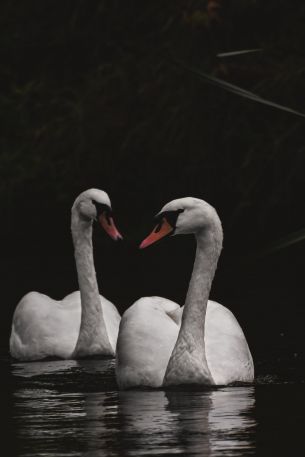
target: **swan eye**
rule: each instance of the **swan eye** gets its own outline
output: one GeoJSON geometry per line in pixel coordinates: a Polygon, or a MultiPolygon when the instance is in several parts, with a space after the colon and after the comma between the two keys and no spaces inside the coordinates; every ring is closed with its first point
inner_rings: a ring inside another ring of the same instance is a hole
{"type": "Polygon", "coordinates": [[[180,213],[184,211],[183,209],[172,211],[165,211],[157,215],[155,219],[157,224],[149,236],[143,240],[139,247],[141,249],[145,248],[150,245],[163,238],[166,236],[174,234],[178,217],[180,213]]]}
{"type": "Polygon", "coordinates": [[[180,209],[172,211],[167,211],[159,214],[156,220],[160,222],[159,223],[156,228],[155,231],[156,233],[159,232],[163,224],[166,222],[171,225],[174,229],[176,228],[177,220],[179,216],[179,214],[183,212],[185,210],[183,209],[180,209]]]}
{"type": "Polygon", "coordinates": [[[105,217],[108,224],[109,225],[111,225],[111,220],[110,213],[109,211],[105,211],[104,214],[105,217]]]}
{"type": "Polygon", "coordinates": [[[110,237],[115,240],[122,239],[122,236],[116,227],[112,216],[112,209],[107,205],[92,201],[96,208],[96,217],[99,222],[101,226],[110,237]]]}
{"type": "Polygon", "coordinates": [[[154,232],[157,233],[161,230],[162,226],[165,221],[165,218],[163,218],[158,224],[155,228],[154,232]]]}
{"type": "Polygon", "coordinates": [[[103,214],[105,215],[108,222],[109,224],[110,222],[110,218],[112,215],[112,211],[110,207],[108,205],[97,202],[93,200],[92,201],[96,209],[97,219],[103,214]]]}

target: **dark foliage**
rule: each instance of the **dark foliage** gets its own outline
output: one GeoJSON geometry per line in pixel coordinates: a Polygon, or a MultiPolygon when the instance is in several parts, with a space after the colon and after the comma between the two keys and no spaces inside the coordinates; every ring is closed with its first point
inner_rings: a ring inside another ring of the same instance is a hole
{"type": "MultiPolygon", "coordinates": [[[[271,288],[276,286],[279,277],[287,279],[290,288],[301,288],[304,246],[271,258],[250,265],[240,264],[240,257],[247,258],[289,233],[305,228],[304,207],[304,119],[236,96],[204,82],[190,71],[176,64],[177,60],[253,92],[267,99],[305,113],[305,27],[305,5],[300,1],[269,0],[223,1],[192,0],[141,2],[94,0],[26,2],[3,0],[0,7],[1,75],[0,112],[1,117],[0,196],[2,215],[2,276],[7,286],[4,295],[12,310],[20,295],[33,287],[59,296],[75,287],[71,241],[69,237],[69,209],[76,194],[89,187],[100,187],[109,192],[122,229],[131,240],[122,251],[133,257],[132,264],[106,241],[101,241],[108,263],[97,258],[97,267],[104,268],[105,288],[110,277],[120,277],[120,291],[109,286],[109,294],[127,304],[143,293],[167,293],[166,284],[172,282],[172,297],[182,301],[192,258],[188,244],[181,241],[148,254],[143,268],[139,266],[140,256],[131,253],[134,244],[144,235],[153,214],[170,199],[188,195],[204,198],[216,207],[223,221],[225,232],[225,250],[215,286],[218,296],[234,301],[241,291],[232,286],[235,277],[242,278],[250,305],[244,311],[240,306],[240,320],[255,316],[255,297],[260,300],[262,289],[270,283],[261,277],[272,271],[271,288]],[[180,248],[180,263],[185,263],[188,272],[169,264],[174,273],[171,281],[159,267],[158,256],[176,256],[180,248]],[[259,47],[260,52],[220,58],[217,53],[259,47]],[[157,289],[143,280],[145,268],[163,285],[157,289]],[[136,292],[129,292],[139,281],[143,283],[136,292]],[[50,270],[41,269],[40,262],[48,263],[50,270]],[[251,291],[258,283],[263,285],[251,295],[251,291]],[[287,273],[287,263],[297,265],[287,273]],[[10,293],[16,280],[16,291],[10,293]],[[52,269],[63,279],[58,280],[52,269]]],[[[275,333],[281,328],[285,308],[276,325],[275,333]]]]}

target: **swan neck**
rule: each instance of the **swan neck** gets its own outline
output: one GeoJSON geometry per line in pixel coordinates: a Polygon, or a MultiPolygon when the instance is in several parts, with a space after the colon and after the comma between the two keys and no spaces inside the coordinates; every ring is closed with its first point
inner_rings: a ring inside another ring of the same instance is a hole
{"type": "Polygon", "coordinates": [[[164,382],[167,384],[175,384],[175,378],[178,378],[177,373],[177,367],[179,367],[179,384],[183,383],[188,384],[214,384],[207,362],[205,350],[205,323],[208,301],[212,283],[215,273],[219,256],[222,248],[222,231],[220,222],[210,227],[211,228],[200,231],[195,234],[197,244],[194,265],[185,303],[181,326],[177,340],[167,368],[164,382]]]}
{"type": "Polygon", "coordinates": [[[72,209],[72,215],[71,228],[74,247],[74,253],[81,299],[81,320],[79,334],[73,356],[78,357],[96,355],[108,348],[112,354],[112,349],[108,338],[105,324],[103,314],[94,264],[92,240],[92,221],[83,219],[76,209],[72,209]]]}
{"type": "Polygon", "coordinates": [[[207,305],[212,283],[215,273],[221,249],[221,245],[213,233],[198,233],[196,236],[196,254],[191,278],[185,302],[183,318],[183,325],[194,330],[203,329],[199,322],[193,320],[194,315],[200,315],[201,319],[205,319],[207,305]]]}

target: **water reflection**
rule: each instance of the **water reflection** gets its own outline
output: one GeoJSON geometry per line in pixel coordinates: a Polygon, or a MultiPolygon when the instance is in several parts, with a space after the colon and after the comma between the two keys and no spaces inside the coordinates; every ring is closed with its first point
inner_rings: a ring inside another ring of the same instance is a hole
{"type": "Polygon", "coordinates": [[[119,410],[125,420],[123,424],[124,436],[128,439],[126,455],[143,455],[147,453],[160,455],[173,453],[177,454],[207,456],[220,456],[226,451],[226,455],[245,455],[245,451],[253,449],[253,429],[255,422],[251,415],[254,404],[254,389],[250,387],[242,388],[226,388],[221,390],[200,392],[189,391],[185,392],[174,391],[166,392],[161,391],[155,392],[123,392],[119,394],[119,410]]]}
{"type": "MultiPolygon", "coordinates": [[[[12,363],[12,374],[16,376],[28,377],[64,374],[70,374],[72,371],[81,373],[104,374],[110,370],[114,370],[115,363],[114,359],[109,358],[109,359],[94,360],[90,359],[78,360],[56,360],[21,363],[12,363]]],[[[111,375],[113,375],[112,371],[111,375]]]]}
{"type": "Polygon", "coordinates": [[[15,376],[30,377],[44,375],[70,371],[69,370],[78,366],[78,362],[75,360],[56,360],[54,361],[42,361],[22,363],[12,363],[12,372],[15,376]]]}
{"type": "Polygon", "coordinates": [[[237,456],[254,455],[253,440],[255,430],[254,409],[254,387],[233,387],[210,391],[167,391],[136,391],[118,392],[114,380],[113,361],[56,362],[47,362],[39,367],[34,364],[17,364],[13,366],[13,374],[22,379],[14,393],[14,421],[20,450],[18,455],[23,456],[39,455],[54,456],[78,456],[82,455],[95,457],[120,456],[165,455],[177,454],[192,456],[209,456],[213,457],[227,455],[237,456]],[[98,391],[90,391],[93,383],[88,382],[88,375],[91,380],[95,377],[95,387],[100,386],[98,391]],[[69,389],[63,389],[62,377],[69,389]],[[72,384],[73,392],[68,391],[72,384]],[[105,384],[104,375],[108,380],[105,384]]]}
{"type": "Polygon", "coordinates": [[[212,404],[209,415],[209,423],[212,436],[211,440],[213,453],[210,455],[223,455],[224,449],[227,455],[236,455],[237,450],[239,455],[254,455],[250,450],[254,448],[255,419],[253,419],[255,402],[254,395],[254,387],[237,387],[235,388],[229,388],[213,392],[211,396],[212,404]]]}

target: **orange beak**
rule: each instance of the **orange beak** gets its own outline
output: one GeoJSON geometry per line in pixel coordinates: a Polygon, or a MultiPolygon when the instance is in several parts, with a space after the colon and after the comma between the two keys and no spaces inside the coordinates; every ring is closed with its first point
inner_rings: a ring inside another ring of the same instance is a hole
{"type": "Polygon", "coordinates": [[[141,249],[145,248],[159,240],[165,236],[171,233],[174,229],[168,222],[164,217],[161,222],[163,222],[161,227],[158,231],[159,224],[155,227],[149,236],[143,240],[139,247],[141,249]]]}
{"type": "Polygon", "coordinates": [[[101,225],[108,235],[114,240],[124,239],[120,233],[117,229],[115,225],[112,217],[106,215],[106,212],[103,212],[99,217],[99,221],[101,225]]]}

